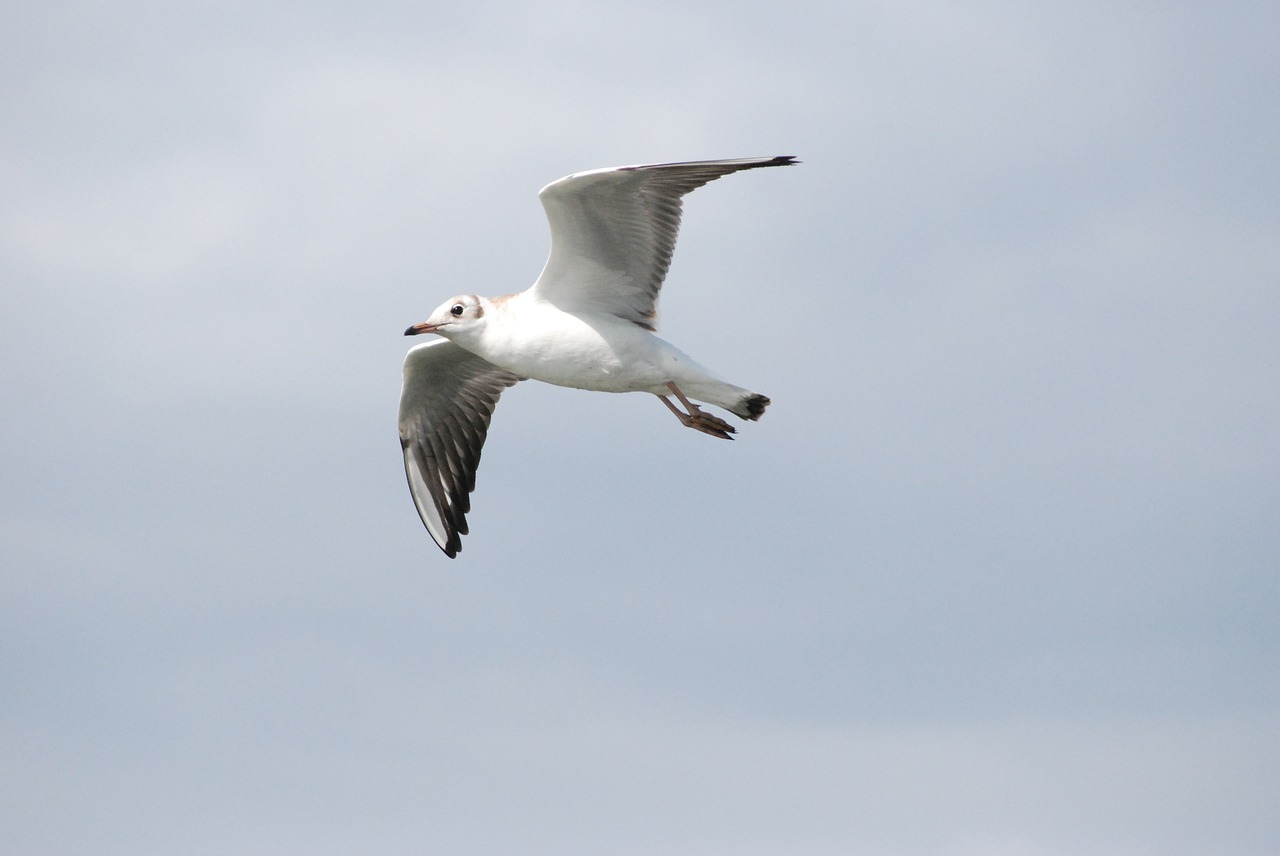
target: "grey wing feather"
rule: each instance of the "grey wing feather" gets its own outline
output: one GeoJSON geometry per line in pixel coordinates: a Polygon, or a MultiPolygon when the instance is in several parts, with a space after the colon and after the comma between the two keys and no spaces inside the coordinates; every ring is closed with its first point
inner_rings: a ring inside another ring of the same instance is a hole
{"type": "Polygon", "coordinates": [[[595,310],[613,314],[650,329],[655,329],[658,294],[671,262],[681,220],[682,196],[711,181],[736,171],[795,164],[794,156],[641,165],[589,171],[568,176],[545,187],[539,194],[551,228],[551,251],[545,267],[531,291],[566,310],[595,310]]]}
{"type": "Polygon", "coordinates": [[[469,532],[466,519],[481,453],[494,408],[502,391],[522,379],[442,338],[411,349],[406,357],[399,415],[399,429],[407,479],[416,508],[430,535],[451,559],[461,548],[461,536],[469,532]]]}

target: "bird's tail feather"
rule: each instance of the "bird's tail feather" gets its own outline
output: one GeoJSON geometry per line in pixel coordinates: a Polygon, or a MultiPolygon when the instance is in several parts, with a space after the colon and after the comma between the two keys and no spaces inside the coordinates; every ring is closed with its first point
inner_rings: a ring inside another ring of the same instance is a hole
{"type": "Polygon", "coordinates": [[[768,397],[752,391],[723,382],[693,384],[691,388],[681,385],[684,392],[692,399],[720,407],[745,420],[758,421],[771,402],[768,397]]]}

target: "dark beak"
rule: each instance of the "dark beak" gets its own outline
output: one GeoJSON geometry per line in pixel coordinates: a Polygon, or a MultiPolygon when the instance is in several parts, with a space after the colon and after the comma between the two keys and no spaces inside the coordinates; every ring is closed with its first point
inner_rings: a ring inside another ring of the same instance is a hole
{"type": "Polygon", "coordinates": [[[429,333],[433,333],[438,330],[438,326],[424,322],[422,323],[413,325],[407,328],[404,334],[406,336],[410,336],[429,333]]]}

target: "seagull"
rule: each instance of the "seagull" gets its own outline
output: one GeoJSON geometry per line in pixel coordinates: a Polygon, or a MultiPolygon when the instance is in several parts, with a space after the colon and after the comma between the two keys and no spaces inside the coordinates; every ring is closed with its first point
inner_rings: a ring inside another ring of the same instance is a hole
{"type": "Polygon", "coordinates": [[[657,299],[672,258],[681,217],[682,197],[702,185],[737,171],[797,164],[792,156],[622,166],[575,173],[545,186],[539,193],[551,230],[551,253],[537,281],[525,291],[493,298],[467,294],[451,297],[421,323],[408,327],[405,336],[433,333],[441,338],[413,347],[406,356],[398,422],[407,478],[415,506],[431,537],[450,559],[460,551],[481,451],[497,401],[505,389],[526,378],[584,390],[607,392],[648,392],[658,397],[683,425],[720,439],[732,439],[734,426],[695,405],[694,400],[722,408],[745,420],[757,421],[771,402],[766,396],[723,381],[656,334],[657,299]]]}

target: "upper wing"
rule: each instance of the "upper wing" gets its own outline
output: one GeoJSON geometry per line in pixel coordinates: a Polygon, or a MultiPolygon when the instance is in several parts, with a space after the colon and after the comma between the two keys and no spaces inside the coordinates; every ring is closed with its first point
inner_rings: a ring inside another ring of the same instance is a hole
{"type": "Polygon", "coordinates": [[[540,195],[551,228],[551,250],[547,263],[531,291],[563,309],[590,309],[607,312],[654,330],[658,293],[671,261],[681,217],[681,197],[712,180],[740,170],[795,164],[794,156],[769,157],[631,166],[595,170],[571,175],[542,188],[540,195]]]}
{"type": "Polygon", "coordinates": [[[411,348],[405,360],[403,387],[399,412],[399,429],[409,487],[420,517],[437,545],[452,559],[461,548],[460,536],[468,532],[465,515],[470,509],[469,494],[474,488],[476,471],[493,410],[502,391],[522,379],[499,368],[447,340],[441,339],[411,348]]]}

